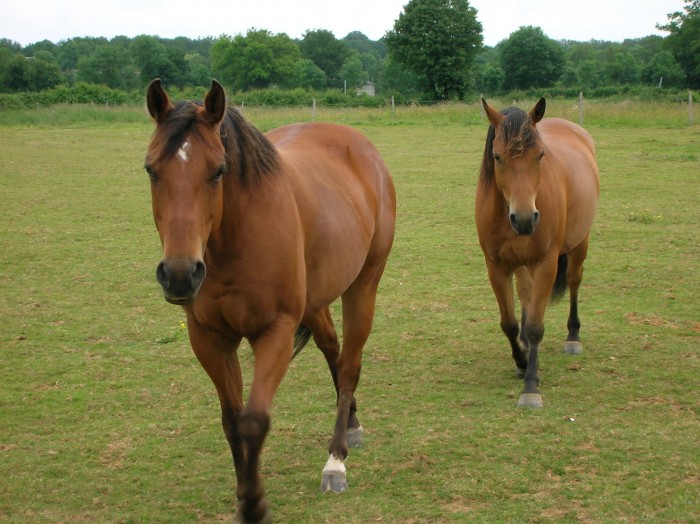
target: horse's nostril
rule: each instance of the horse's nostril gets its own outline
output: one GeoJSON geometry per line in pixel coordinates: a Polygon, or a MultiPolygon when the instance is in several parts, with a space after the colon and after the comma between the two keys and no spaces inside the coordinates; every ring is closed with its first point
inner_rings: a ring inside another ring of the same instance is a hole
{"type": "Polygon", "coordinates": [[[517,217],[515,213],[511,213],[509,215],[509,219],[510,223],[514,228],[517,222],[517,217]]]}
{"type": "Polygon", "coordinates": [[[540,217],[540,213],[537,211],[535,211],[532,216],[532,219],[533,225],[537,225],[539,221],[540,217]]]}
{"type": "Polygon", "coordinates": [[[206,267],[203,261],[197,261],[195,264],[194,270],[192,274],[192,282],[195,288],[202,283],[205,278],[206,274],[206,267]]]}
{"type": "Polygon", "coordinates": [[[164,287],[168,287],[169,279],[167,271],[164,263],[160,262],[157,267],[156,272],[156,277],[159,284],[164,287]]]}

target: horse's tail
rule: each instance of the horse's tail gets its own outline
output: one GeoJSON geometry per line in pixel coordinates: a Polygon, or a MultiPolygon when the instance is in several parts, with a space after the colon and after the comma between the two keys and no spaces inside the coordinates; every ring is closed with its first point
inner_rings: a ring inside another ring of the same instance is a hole
{"type": "Polygon", "coordinates": [[[561,299],[565,293],[567,288],[567,278],[568,256],[566,253],[559,256],[557,264],[557,272],[551,293],[550,298],[553,302],[555,302],[561,299]]]}
{"type": "Polygon", "coordinates": [[[294,346],[294,351],[292,356],[292,360],[297,356],[306,345],[310,339],[312,335],[311,331],[305,324],[300,324],[295,333],[294,346]]]}

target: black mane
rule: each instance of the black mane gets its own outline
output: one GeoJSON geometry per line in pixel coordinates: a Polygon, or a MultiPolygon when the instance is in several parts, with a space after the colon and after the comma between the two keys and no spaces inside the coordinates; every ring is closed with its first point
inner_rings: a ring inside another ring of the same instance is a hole
{"type": "MultiPolygon", "coordinates": [[[[505,145],[506,154],[512,156],[519,156],[535,144],[537,134],[529,116],[525,111],[516,107],[508,107],[500,113],[505,117],[499,127],[502,139],[505,145]]],[[[493,152],[493,143],[496,137],[496,129],[492,124],[488,129],[480,175],[480,181],[489,186],[495,175],[493,152]]]]}

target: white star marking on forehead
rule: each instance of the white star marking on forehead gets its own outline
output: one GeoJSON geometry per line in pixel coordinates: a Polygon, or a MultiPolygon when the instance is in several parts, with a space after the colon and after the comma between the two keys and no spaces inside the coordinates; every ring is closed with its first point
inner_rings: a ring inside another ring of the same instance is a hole
{"type": "Polygon", "coordinates": [[[189,159],[189,154],[191,146],[189,141],[185,141],[180,147],[178,151],[178,156],[183,162],[187,162],[189,159]]]}

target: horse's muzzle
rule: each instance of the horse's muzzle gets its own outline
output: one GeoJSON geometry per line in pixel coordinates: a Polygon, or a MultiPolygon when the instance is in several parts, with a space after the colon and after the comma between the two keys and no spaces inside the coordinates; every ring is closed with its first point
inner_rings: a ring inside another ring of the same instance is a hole
{"type": "Polygon", "coordinates": [[[156,272],[156,276],[164,291],[165,300],[176,305],[185,305],[190,304],[194,301],[205,278],[206,274],[206,267],[203,261],[199,260],[195,261],[168,261],[164,260],[159,263],[156,272]]]}
{"type": "Polygon", "coordinates": [[[540,212],[536,211],[530,213],[519,214],[510,212],[509,217],[510,224],[516,235],[524,235],[522,236],[531,235],[535,230],[540,218],[540,212]]]}

